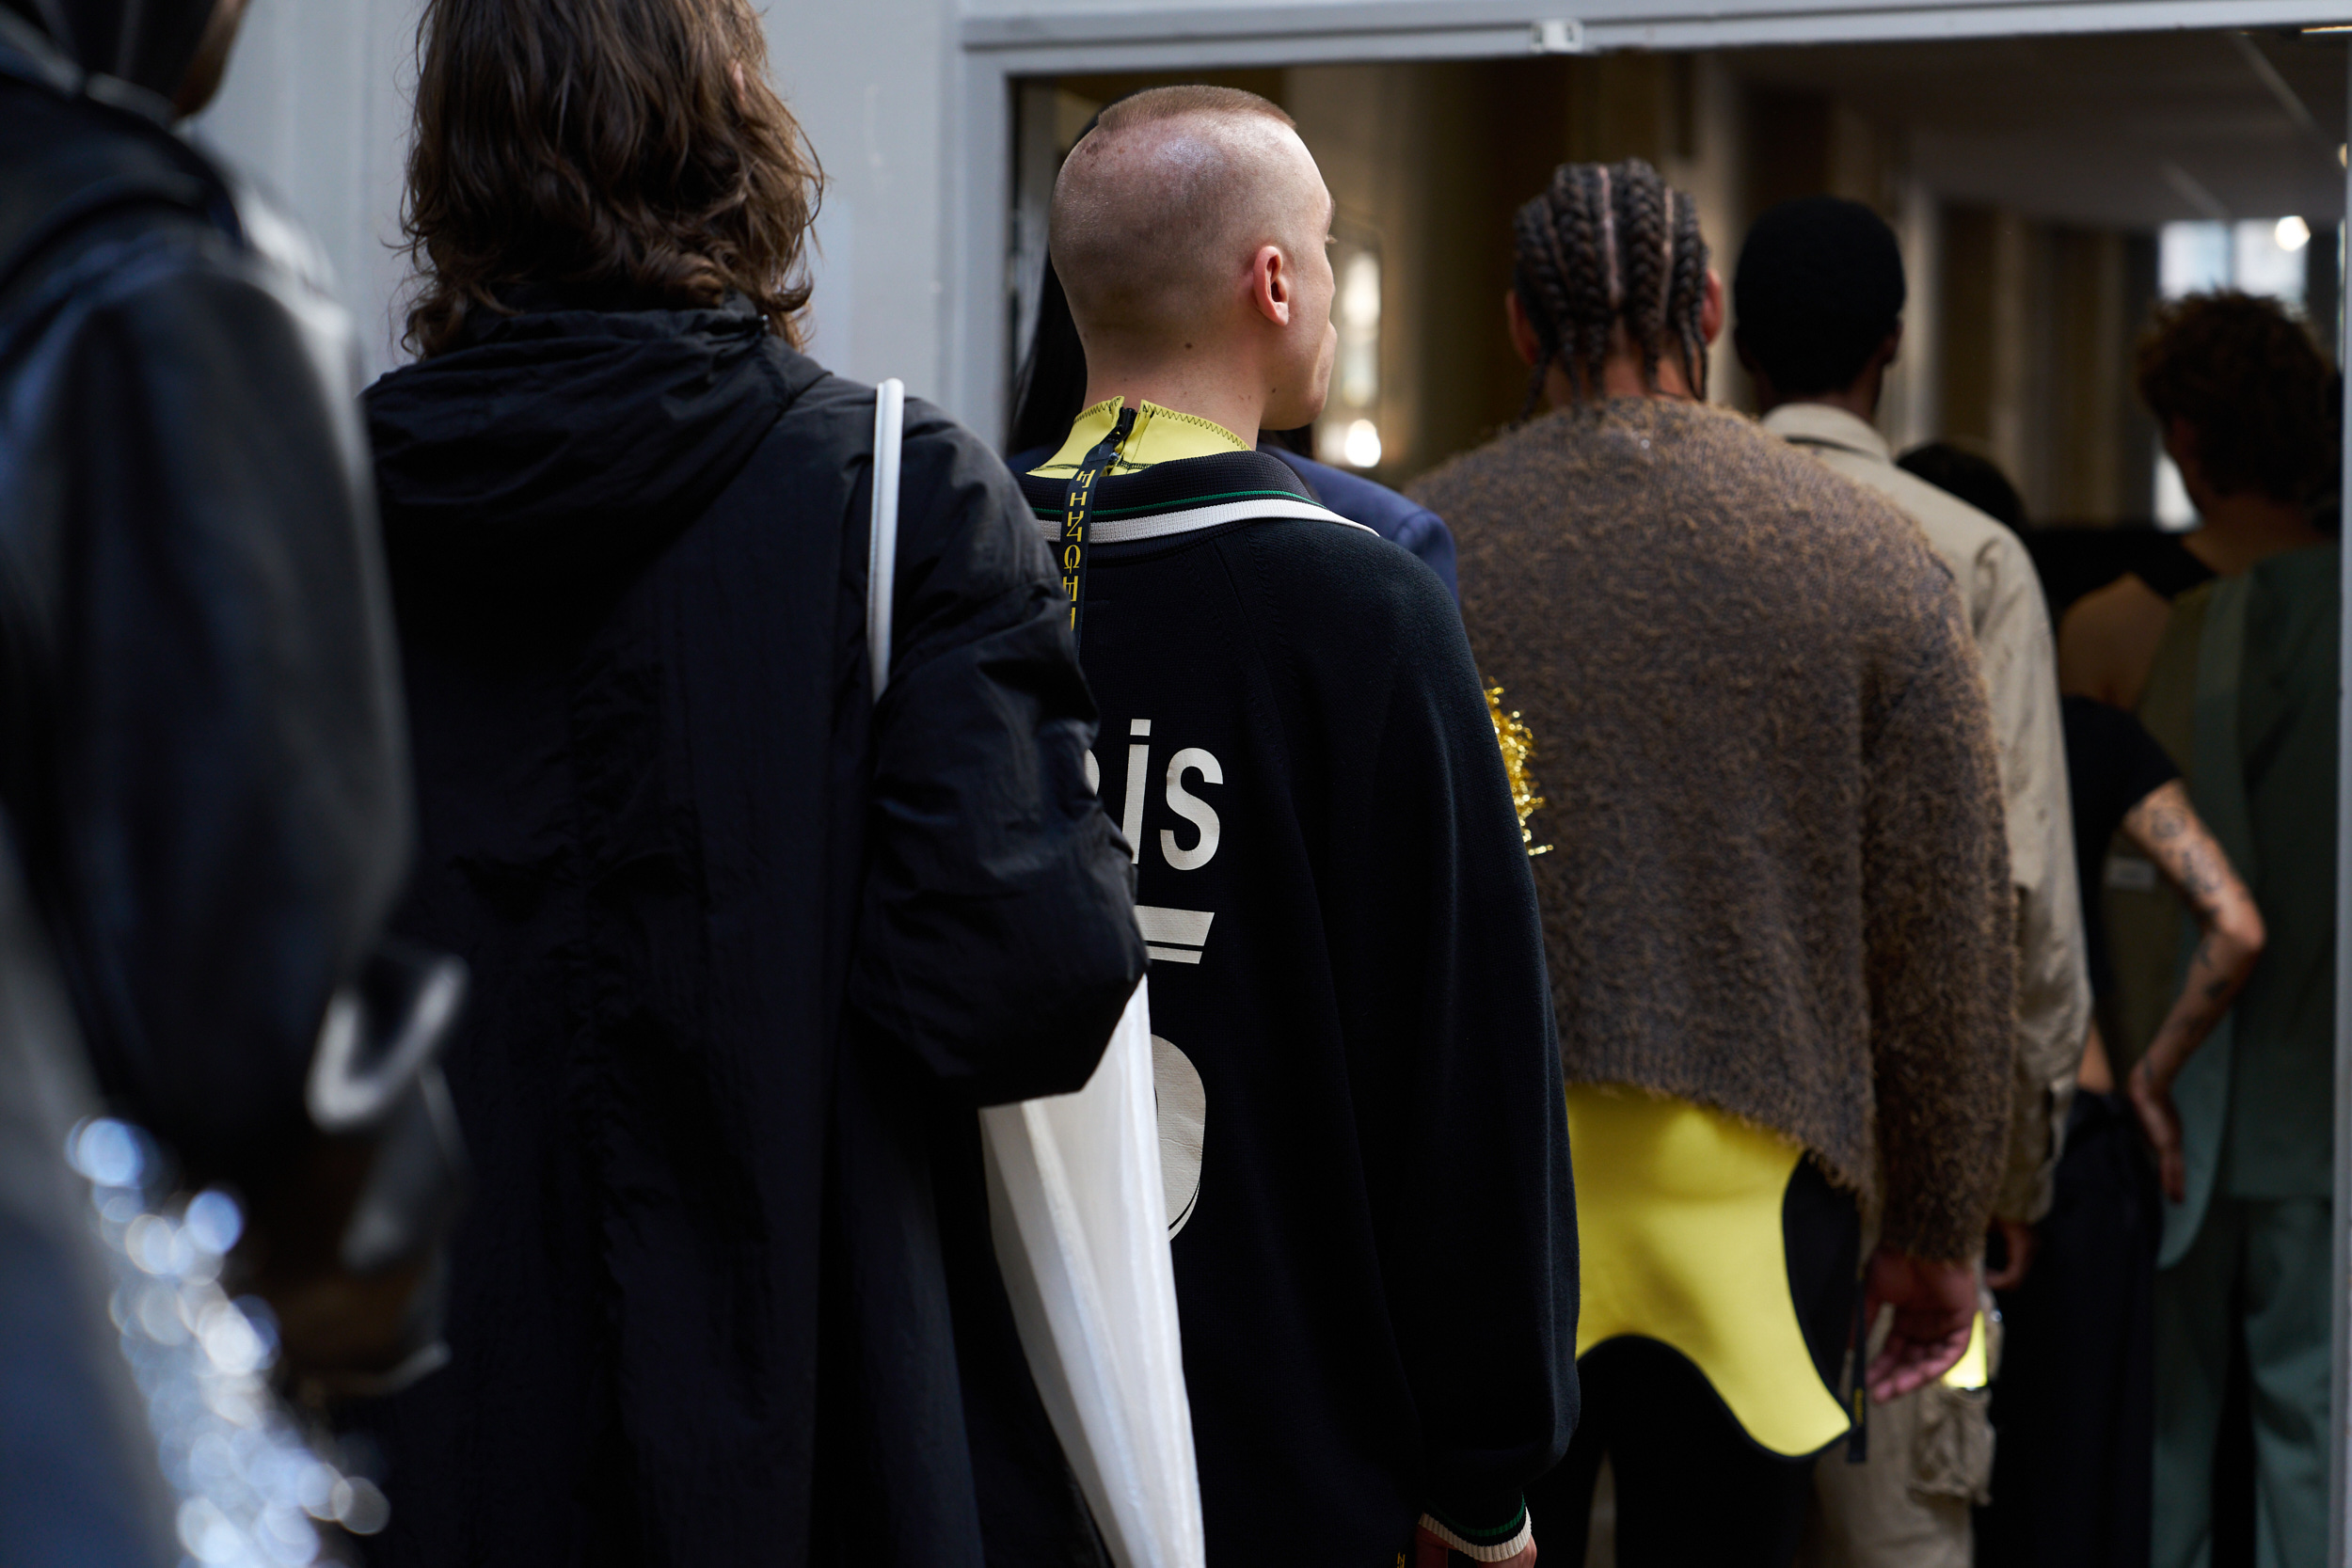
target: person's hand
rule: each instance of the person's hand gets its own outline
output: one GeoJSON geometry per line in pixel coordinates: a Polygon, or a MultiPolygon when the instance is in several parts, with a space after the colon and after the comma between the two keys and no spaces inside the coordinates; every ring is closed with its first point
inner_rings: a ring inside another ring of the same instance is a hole
{"type": "Polygon", "coordinates": [[[1984,1283],[1994,1291],[2004,1291],[2015,1289],[2026,1277],[2038,1249],[2037,1232],[2028,1222],[1995,1217],[1994,1227],[2003,1238],[2005,1256],[2004,1267],[1995,1272],[1988,1272],[1984,1283]]]}
{"type": "MultiPolygon", "coordinates": [[[[1416,1568],[1447,1568],[1450,1559],[1451,1548],[1441,1540],[1424,1528],[1417,1528],[1416,1568]]],[[[1534,1568],[1537,1558],[1537,1548],[1531,1536],[1530,1544],[1523,1551],[1496,1564],[1493,1568],[1534,1568]]]]}
{"type": "Polygon", "coordinates": [[[1884,1402],[1925,1386],[1955,1366],[1966,1351],[1979,1306],[1976,1267],[1972,1262],[1946,1262],[1916,1259],[1882,1246],[1873,1256],[1868,1269],[1865,1322],[1874,1323],[1882,1304],[1894,1307],[1891,1331],[1866,1373],[1866,1383],[1874,1400],[1884,1402]]]}
{"type": "Polygon", "coordinates": [[[2135,1067],[2126,1085],[2130,1101],[2157,1163],[2162,1188],[2168,1199],[2175,1203],[2185,1200],[2185,1164],[2181,1118],[2172,1097],[2170,1080],[2157,1077],[2152,1057],[2143,1057],[2135,1067]]]}

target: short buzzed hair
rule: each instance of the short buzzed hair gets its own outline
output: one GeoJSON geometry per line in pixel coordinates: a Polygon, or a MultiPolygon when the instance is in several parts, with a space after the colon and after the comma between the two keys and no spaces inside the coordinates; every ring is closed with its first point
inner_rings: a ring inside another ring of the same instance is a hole
{"type": "Polygon", "coordinates": [[[1252,129],[1267,121],[1295,133],[1295,120],[1278,105],[1253,93],[1230,87],[1191,85],[1148,89],[1106,106],[1095,126],[1072,151],[1055,186],[1048,243],[1053,261],[1081,328],[1092,325],[1145,336],[1176,332],[1194,321],[1217,286],[1221,257],[1244,229],[1280,230],[1286,193],[1255,179],[1243,157],[1252,129]],[[1198,133],[1178,137],[1152,138],[1152,127],[1192,120],[1198,133]],[[1120,159],[1129,149],[1138,150],[1140,166],[1120,159]]]}
{"type": "Polygon", "coordinates": [[[1254,116],[1275,119],[1287,128],[1295,129],[1295,120],[1276,103],[1242,88],[1189,83],[1145,89],[1112,102],[1098,114],[1095,128],[1115,134],[1127,127],[1195,114],[1227,117],[1254,116]]]}
{"type": "Polygon", "coordinates": [[[1738,343],[1784,396],[1806,397],[1841,390],[1854,384],[1887,336],[1898,328],[1907,296],[1900,245],[1888,224],[1867,205],[1835,197],[1816,196],[1783,202],[1761,216],[1749,232],[1737,266],[1733,287],[1738,343]]]}

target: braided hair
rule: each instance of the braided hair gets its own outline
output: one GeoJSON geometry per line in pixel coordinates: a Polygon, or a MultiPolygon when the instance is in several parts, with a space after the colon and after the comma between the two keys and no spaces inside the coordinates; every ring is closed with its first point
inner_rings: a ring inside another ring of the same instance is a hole
{"type": "Polygon", "coordinates": [[[1515,216],[1515,288],[1540,341],[1521,418],[1535,411],[1549,366],[1559,364],[1579,399],[1597,399],[1613,330],[1621,323],[1640,354],[1645,386],[1655,391],[1660,362],[1670,351],[1697,396],[1706,394],[1706,343],[1700,323],[1708,258],[1692,197],[1668,186],[1645,160],[1629,159],[1615,165],[1562,165],[1546,191],[1524,204],[1515,216]]]}

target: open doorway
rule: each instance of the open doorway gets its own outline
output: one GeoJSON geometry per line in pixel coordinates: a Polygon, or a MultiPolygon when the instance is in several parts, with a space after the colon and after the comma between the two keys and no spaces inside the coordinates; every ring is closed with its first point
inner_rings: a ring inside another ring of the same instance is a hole
{"type": "MultiPolygon", "coordinates": [[[[1525,377],[1502,330],[1511,214],[1564,161],[1645,157],[1697,199],[1716,264],[1727,277],[1750,219],[1788,197],[1828,192],[1873,205],[1900,235],[1912,288],[1905,344],[1880,420],[1897,448],[1945,438],[1981,451],[2013,478],[2037,525],[2106,528],[2186,521],[2128,376],[2133,340],[2158,297],[2225,284],[2280,296],[2308,316],[2331,356],[2340,338],[2345,58],[2342,38],[2300,33],[2177,32],[1598,55],[1037,77],[1019,85],[1015,119],[1012,377],[1035,307],[1051,181],[1061,157],[1104,101],[1161,82],[1208,81],[1258,91],[1293,114],[1338,200],[1343,358],[1317,454],[1401,485],[1518,416],[1525,377]]],[[[1710,377],[1720,402],[1754,403],[1725,338],[1710,377]]]]}

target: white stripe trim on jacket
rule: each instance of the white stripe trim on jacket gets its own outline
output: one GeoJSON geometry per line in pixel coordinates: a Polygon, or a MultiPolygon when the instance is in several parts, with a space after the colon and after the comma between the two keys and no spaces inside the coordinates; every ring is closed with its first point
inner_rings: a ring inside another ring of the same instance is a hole
{"type": "MultiPolygon", "coordinates": [[[[1094,543],[1108,545],[1152,540],[1254,518],[1292,518],[1327,521],[1377,534],[1375,531],[1305,499],[1266,499],[1243,500],[1114,520],[1089,521],[1088,526],[1094,543]]],[[[1041,531],[1048,540],[1059,540],[1064,524],[1058,519],[1039,519],[1041,531]]]]}

